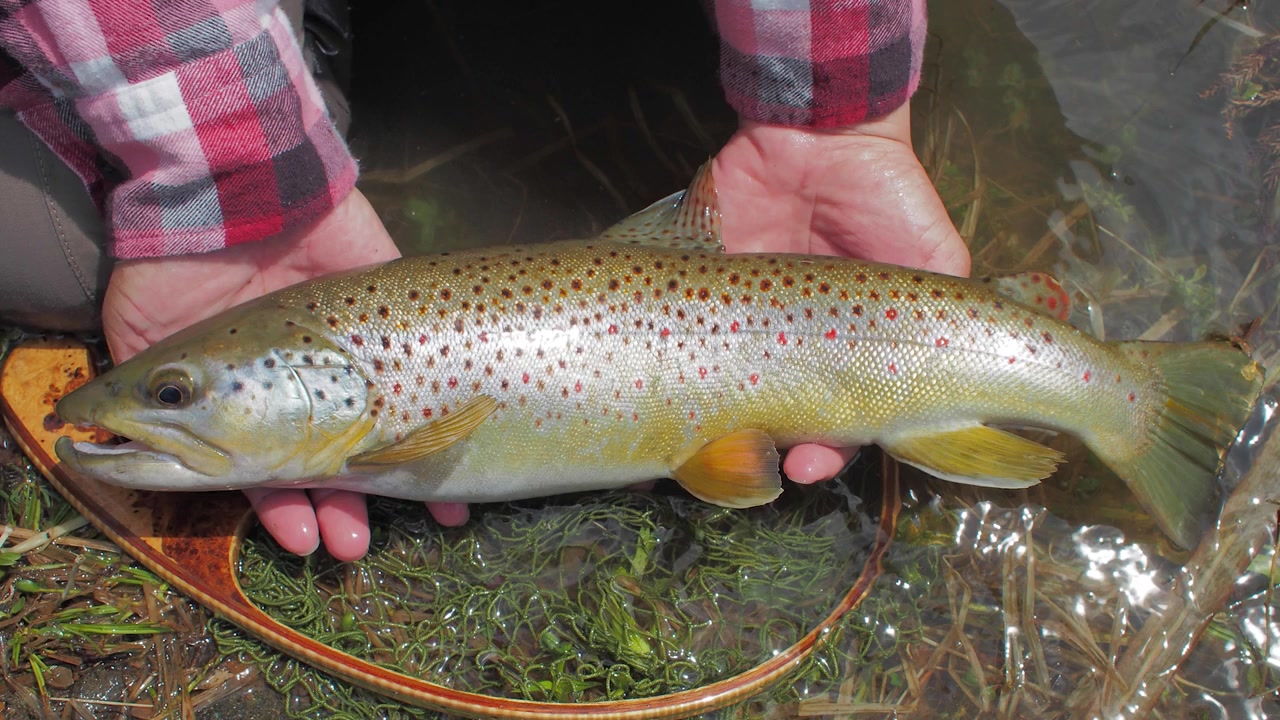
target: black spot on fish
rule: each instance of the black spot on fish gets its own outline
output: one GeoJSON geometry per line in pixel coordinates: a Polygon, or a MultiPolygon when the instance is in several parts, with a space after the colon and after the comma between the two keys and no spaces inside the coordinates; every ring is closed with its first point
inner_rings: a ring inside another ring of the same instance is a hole
{"type": "Polygon", "coordinates": [[[344,400],[344,405],[349,408],[354,406],[354,399],[349,397],[344,400]]]}
{"type": "Polygon", "coordinates": [[[245,386],[244,386],[243,382],[236,381],[231,385],[233,392],[239,392],[243,390],[245,386]]]}
{"type": "Polygon", "coordinates": [[[315,393],[316,398],[322,401],[326,399],[326,395],[323,390],[317,389],[315,393]]]}
{"type": "Polygon", "coordinates": [[[384,305],[379,307],[377,311],[380,317],[384,319],[389,318],[389,308],[384,305]]]}
{"type": "Polygon", "coordinates": [[[276,363],[274,359],[270,359],[263,360],[263,365],[267,368],[274,368],[276,363]]]}
{"type": "Polygon", "coordinates": [[[229,334],[234,335],[238,332],[237,328],[232,328],[229,330],[229,334]]]}
{"type": "Polygon", "coordinates": [[[302,342],[305,344],[309,344],[313,342],[313,338],[310,336],[304,336],[306,335],[302,336],[302,342]]]}

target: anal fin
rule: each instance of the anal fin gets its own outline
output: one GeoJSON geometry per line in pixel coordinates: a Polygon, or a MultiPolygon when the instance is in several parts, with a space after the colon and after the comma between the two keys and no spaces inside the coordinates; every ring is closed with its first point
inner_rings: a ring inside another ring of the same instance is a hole
{"type": "Polygon", "coordinates": [[[453,412],[419,428],[398,442],[351,457],[348,461],[348,467],[363,465],[394,465],[414,461],[444,449],[466,438],[490,416],[497,407],[497,403],[492,397],[481,395],[467,401],[453,412]]]}
{"type": "Polygon", "coordinates": [[[1051,475],[1064,457],[1059,451],[999,429],[978,425],[971,427],[929,434],[920,434],[902,437],[881,443],[885,450],[899,460],[943,479],[960,483],[991,487],[1016,489],[1028,487],[1051,475]]]}
{"type": "Polygon", "coordinates": [[[771,502],[781,494],[781,478],[779,470],[779,457],[771,437],[762,431],[754,429],[743,429],[722,436],[702,446],[675,469],[671,475],[689,492],[704,501],[724,507],[737,508],[753,507],[771,502]]]}

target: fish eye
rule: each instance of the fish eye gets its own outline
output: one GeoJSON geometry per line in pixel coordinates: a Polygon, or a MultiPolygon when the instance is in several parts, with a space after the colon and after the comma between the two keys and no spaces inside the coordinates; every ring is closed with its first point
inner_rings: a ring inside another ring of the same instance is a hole
{"type": "Polygon", "coordinates": [[[169,382],[157,387],[154,394],[155,399],[158,403],[167,407],[177,407],[185,403],[189,399],[189,394],[186,389],[175,383],[169,382]]]}
{"type": "Polygon", "coordinates": [[[184,372],[171,369],[157,373],[149,384],[149,394],[151,399],[156,405],[166,408],[177,408],[187,406],[193,400],[193,380],[184,372]]]}

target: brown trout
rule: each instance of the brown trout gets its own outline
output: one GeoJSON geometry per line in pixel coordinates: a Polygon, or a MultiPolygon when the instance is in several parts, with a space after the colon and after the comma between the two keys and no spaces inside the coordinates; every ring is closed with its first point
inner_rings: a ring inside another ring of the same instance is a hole
{"type": "Polygon", "coordinates": [[[494,248],[411,258],[293,286],[244,304],[163,340],[60,401],[56,411],[66,422],[97,426],[133,440],[120,445],[58,442],[58,457],[77,472],[114,484],[154,490],[207,490],[275,486],[343,488],[409,499],[478,502],[611,488],[667,476],[701,499],[733,508],[764,504],[781,493],[777,449],[811,441],[840,447],[876,443],[896,458],[946,480],[998,487],[1025,488],[1052,474],[1062,454],[999,427],[1041,427],[1075,435],[1122,478],[1172,539],[1189,547],[1216,509],[1216,474],[1260,392],[1263,372],[1244,352],[1228,343],[1100,342],[1059,319],[1068,298],[1049,276],[1033,274],[994,284],[837,257],[722,253],[712,179],[705,168],[688,191],[652,206],[591,241],[494,248]]]}

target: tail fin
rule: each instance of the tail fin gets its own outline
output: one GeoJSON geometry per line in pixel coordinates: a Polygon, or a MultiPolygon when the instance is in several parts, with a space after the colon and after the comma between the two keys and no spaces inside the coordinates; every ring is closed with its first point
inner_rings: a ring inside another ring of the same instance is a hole
{"type": "Polygon", "coordinates": [[[1219,509],[1220,500],[1217,480],[1225,455],[1246,421],[1261,390],[1264,372],[1245,352],[1224,341],[1183,344],[1130,342],[1118,344],[1121,350],[1141,363],[1150,363],[1164,382],[1166,397],[1155,416],[1150,446],[1123,460],[1100,455],[1154,517],[1161,529],[1181,547],[1192,548],[1219,509]]]}

